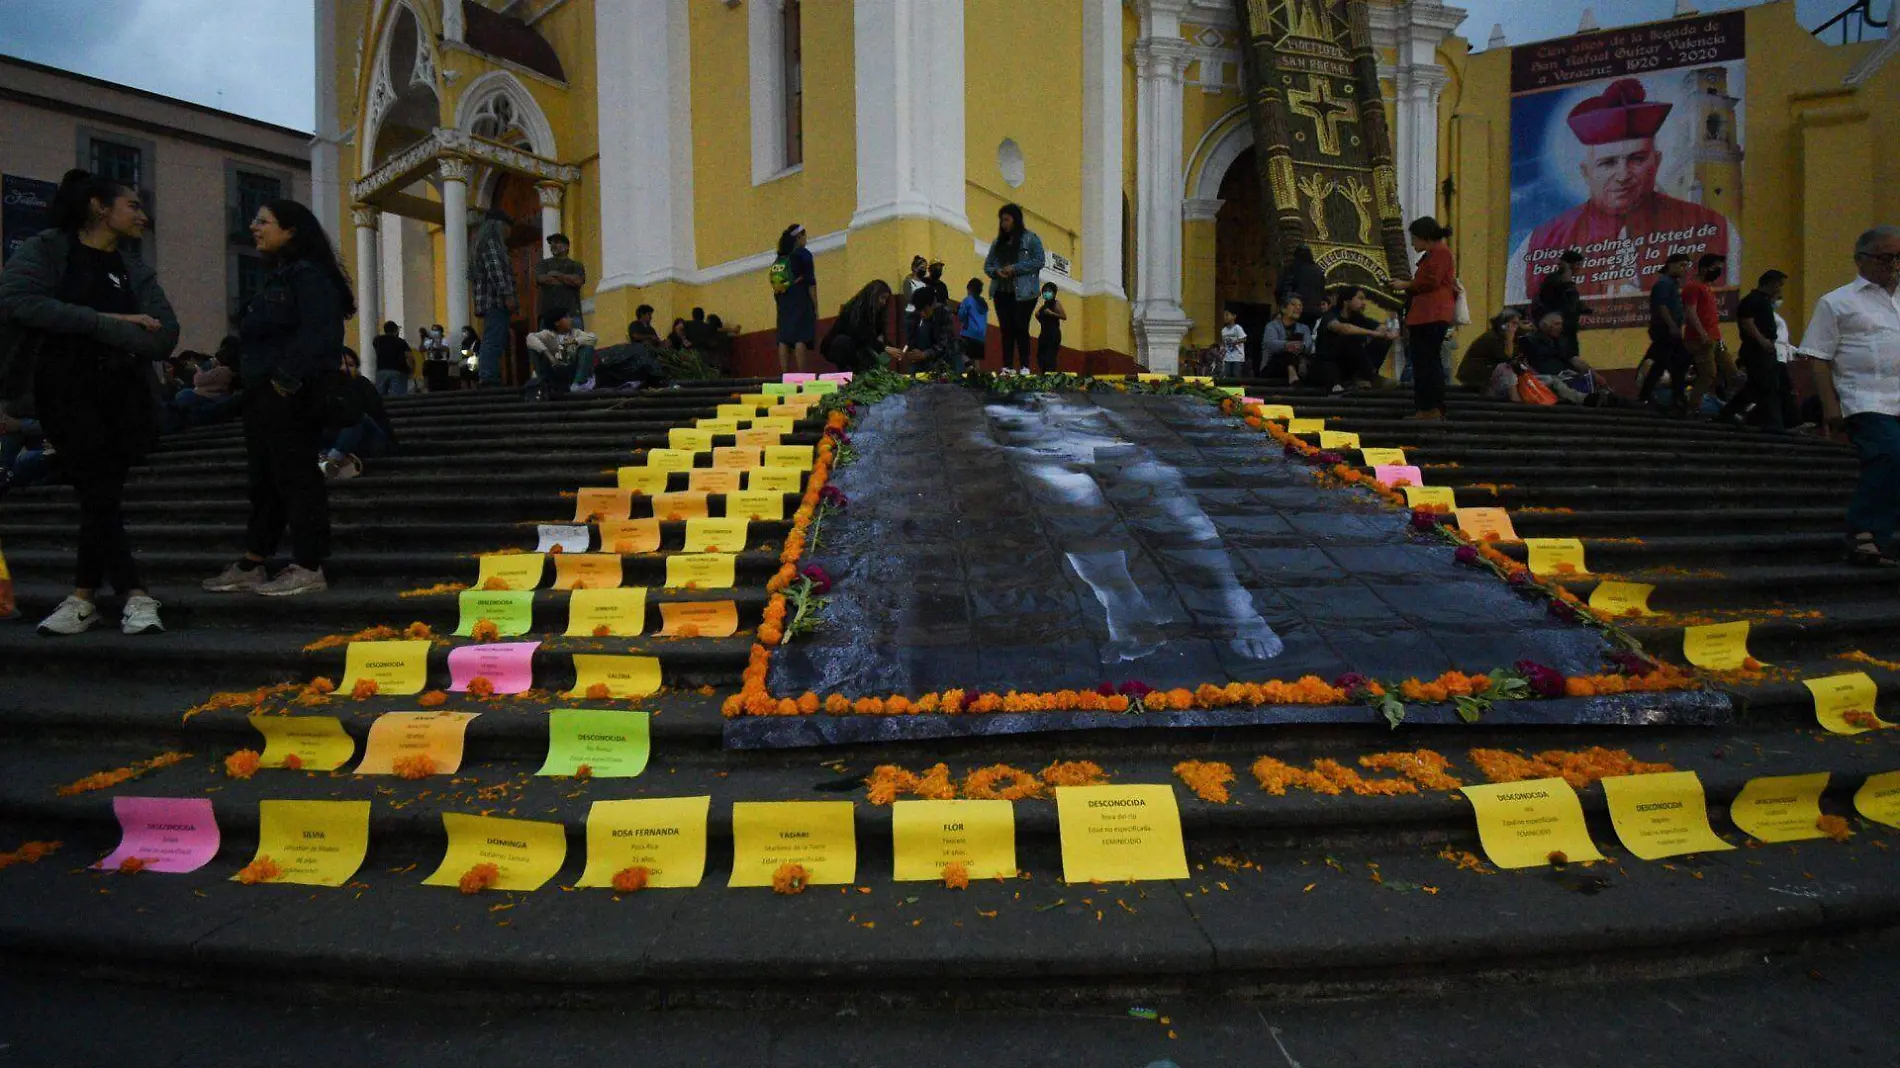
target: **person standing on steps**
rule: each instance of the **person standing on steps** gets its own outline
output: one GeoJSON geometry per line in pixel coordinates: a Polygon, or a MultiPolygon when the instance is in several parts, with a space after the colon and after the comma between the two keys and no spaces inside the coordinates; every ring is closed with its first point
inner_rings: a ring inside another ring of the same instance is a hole
{"type": "Polygon", "coordinates": [[[1580,250],[1573,248],[1563,252],[1557,267],[1542,280],[1529,317],[1533,323],[1541,321],[1544,312],[1553,311],[1561,312],[1563,319],[1563,337],[1570,359],[1580,358],[1580,318],[1591,311],[1583,305],[1580,292],[1575,281],[1575,270],[1586,259],[1580,250]]]}
{"type": "Polygon", "coordinates": [[[1712,392],[1723,395],[1730,389],[1738,374],[1735,362],[1721,336],[1719,304],[1713,290],[1726,272],[1725,257],[1711,253],[1701,256],[1697,262],[1695,277],[1683,285],[1682,296],[1687,311],[1684,319],[1685,343],[1692,361],[1694,380],[1688,401],[1691,414],[1700,414],[1702,398],[1712,392]]]}
{"type": "Polygon", "coordinates": [[[244,343],[241,372],[245,385],[243,420],[251,508],[245,555],[202,585],[209,592],[254,592],[268,596],[295,596],[328,589],[323,567],[331,545],[325,481],[315,459],[334,404],[347,404],[336,383],[339,356],[344,350],[344,323],[358,311],[350,283],[325,232],[307,206],[281,198],[261,206],[249,230],[269,272],[246,312],[239,331],[244,343]],[[276,552],[287,524],[293,544],[293,562],[267,582],[264,563],[276,552]]]}
{"type": "Polygon", "coordinates": [[[1801,341],[1801,352],[1813,358],[1814,382],[1829,433],[1846,432],[1861,462],[1860,481],[1847,513],[1850,562],[1861,566],[1900,567],[1895,540],[1900,527],[1900,226],[1885,225],[1865,231],[1853,249],[1859,278],[1821,297],[1801,341]]]}
{"type": "Polygon", "coordinates": [[[1417,218],[1408,229],[1413,250],[1423,253],[1412,278],[1394,280],[1393,288],[1411,297],[1405,319],[1408,350],[1412,355],[1416,413],[1409,418],[1424,420],[1442,420],[1445,416],[1446,375],[1443,354],[1445,340],[1454,323],[1456,302],[1456,272],[1454,259],[1446,243],[1453,232],[1429,216],[1417,218]]]}
{"type": "Polygon", "coordinates": [[[565,234],[556,233],[547,238],[549,256],[536,262],[533,273],[538,293],[537,313],[544,319],[566,315],[577,329],[583,327],[581,289],[586,283],[586,268],[569,256],[570,243],[565,234]]]}
{"type": "Polygon", "coordinates": [[[1786,371],[1778,355],[1778,342],[1786,339],[1778,327],[1779,319],[1775,312],[1787,275],[1779,270],[1769,270],[1760,276],[1757,287],[1744,297],[1738,305],[1736,319],[1742,337],[1740,364],[1746,375],[1746,383],[1725,406],[1718,417],[1722,421],[1740,424],[1752,406],[1757,410],[1762,426],[1773,431],[1785,431],[1790,413],[1783,410],[1783,396],[1787,390],[1786,371]]]}
{"type": "Polygon", "coordinates": [[[482,215],[470,256],[469,279],[472,284],[473,308],[481,323],[481,344],[479,352],[479,384],[485,387],[502,385],[502,364],[508,352],[512,318],[519,306],[513,267],[507,250],[507,233],[513,221],[499,209],[490,209],[482,215]]]}
{"type": "Polygon", "coordinates": [[[902,284],[901,295],[903,302],[901,326],[901,337],[907,344],[917,313],[915,296],[918,291],[928,287],[927,260],[923,255],[914,255],[911,261],[909,272],[902,284]]]}
{"type": "Polygon", "coordinates": [[[118,249],[121,240],[140,238],[149,222],[137,191],[119,182],[76,169],[65,174],[52,201],[53,228],[28,239],[9,257],[0,276],[0,416],[38,417],[46,442],[55,448],[75,491],[80,512],[74,590],[38,627],[43,636],[76,635],[98,623],[97,592],[107,581],[124,600],[120,627],[126,635],[161,632],[160,603],[150,596],[133,555],[123,520],[123,491],[131,466],[142,460],[160,430],[153,362],[166,359],[177,344],[180,326],[152,268],[118,249]]]}
{"type": "Polygon", "coordinates": [[[1649,301],[1650,314],[1649,335],[1651,343],[1648,354],[1650,368],[1639,388],[1639,399],[1649,406],[1662,376],[1668,373],[1673,399],[1669,411],[1673,414],[1686,414],[1687,383],[1690,361],[1684,338],[1685,307],[1680,283],[1686,275],[1690,257],[1685,253],[1674,253],[1669,256],[1660,274],[1650,288],[1649,301]]]}
{"type": "Polygon", "coordinates": [[[970,278],[966,286],[966,296],[958,305],[956,314],[960,328],[960,337],[963,343],[963,357],[956,367],[957,373],[962,373],[967,369],[980,370],[984,359],[988,325],[989,306],[983,295],[984,284],[980,278],[970,278]]]}
{"type": "Polygon", "coordinates": [[[1027,372],[1031,361],[1029,323],[1036,306],[1040,272],[1046,263],[1042,239],[1025,227],[1021,206],[1009,202],[998,210],[998,233],[985,260],[984,273],[992,280],[991,293],[1002,333],[1003,374],[1027,372]]]}
{"type": "Polygon", "coordinates": [[[1036,313],[1036,318],[1040,328],[1037,352],[1037,370],[1043,374],[1053,373],[1059,369],[1059,354],[1062,343],[1062,324],[1067,318],[1066,311],[1059,301],[1055,285],[1051,283],[1042,287],[1041,296],[1043,303],[1036,313]]]}
{"type": "Polygon", "coordinates": [[[398,324],[387,320],[383,325],[382,333],[371,341],[377,359],[375,387],[382,396],[403,396],[407,394],[412,371],[410,354],[412,350],[401,334],[398,324]]]}
{"type": "Polygon", "coordinates": [[[1245,345],[1247,340],[1246,330],[1238,323],[1237,315],[1231,307],[1222,310],[1219,340],[1223,376],[1229,379],[1241,379],[1246,369],[1245,345]]]}
{"type": "Polygon", "coordinates": [[[423,360],[424,385],[427,392],[433,394],[448,391],[452,365],[455,361],[444,335],[444,328],[439,324],[434,324],[423,332],[421,348],[423,360]]]}
{"type": "Polygon", "coordinates": [[[802,225],[794,223],[783,231],[777,245],[778,258],[767,273],[774,292],[777,348],[781,373],[803,370],[807,361],[807,353],[817,342],[817,307],[815,261],[807,246],[807,235],[802,225]]]}

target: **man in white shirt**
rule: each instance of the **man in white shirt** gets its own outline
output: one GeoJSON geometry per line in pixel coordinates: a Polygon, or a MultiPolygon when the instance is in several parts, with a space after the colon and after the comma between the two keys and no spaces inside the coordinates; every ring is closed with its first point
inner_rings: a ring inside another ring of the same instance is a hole
{"type": "Polygon", "coordinates": [[[1829,432],[1845,429],[1861,461],[1861,478],[1847,515],[1850,561],[1862,566],[1900,567],[1893,540],[1900,527],[1900,226],[1880,226],[1861,234],[1853,252],[1860,277],[1819,299],[1800,348],[1814,359],[1814,380],[1829,432]]]}
{"type": "Polygon", "coordinates": [[[595,335],[574,327],[571,317],[564,311],[543,318],[543,329],[527,336],[526,343],[536,378],[548,387],[549,392],[562,393],[571,390],[585,392],[592,388],[594,354],[598,339],[595,335]]]}

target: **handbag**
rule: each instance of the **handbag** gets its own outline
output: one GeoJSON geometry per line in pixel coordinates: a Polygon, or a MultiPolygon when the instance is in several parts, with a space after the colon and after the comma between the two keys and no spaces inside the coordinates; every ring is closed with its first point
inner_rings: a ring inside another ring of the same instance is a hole
{"type": "Polygon", "coordinates": [[[1541,406],[1550,406],[1558,403],[1558,398],[1552,389],[1535,375],[1529,372],[1520,372],[1517,379],[1518,392],[1521,402],[1541,406]]]}
{"type": "Polygon", "coordinates": [[[1472,323],[1472,318],[1465,288],[1461,280],[1455,278],[1453,287],[1455,295],[1454,325],[1464,326],[1472,323]]]}

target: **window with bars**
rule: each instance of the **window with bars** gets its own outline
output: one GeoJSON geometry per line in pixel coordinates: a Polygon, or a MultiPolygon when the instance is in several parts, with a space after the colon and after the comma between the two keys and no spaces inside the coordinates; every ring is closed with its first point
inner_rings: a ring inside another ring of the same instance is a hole
{"type": "MultiPolygon", "coordinates": [[[[95,138],[89,141],[86,168],[94,174],[120,182],[140,192],[141,198],[145,203],[148,215],[152,213],[151,198],[146,179],[147,165],[143,149],[137,146],[95,138]]],[[[124,239],[119,246],[122,252],[150,263],[149,249],[145,239],[124,239]]]]}
{"type": "Polygon", "coordinates": [[[803,159],[802,117],[801,0],[783,0],[781,23],[782,58],[781,75],[783,80],[782,95],[784,103],[784,163],[786,167],[801,166],[803,159]]]}
{"type": "Polygon", "coordinates": [[[281,198],[283,194],[283,181],[277,177],[238,170],[235,181],[234,225],[232,235],[233,243],[251,244],[248,226],[259,211],[267,202],[281,198]]]}

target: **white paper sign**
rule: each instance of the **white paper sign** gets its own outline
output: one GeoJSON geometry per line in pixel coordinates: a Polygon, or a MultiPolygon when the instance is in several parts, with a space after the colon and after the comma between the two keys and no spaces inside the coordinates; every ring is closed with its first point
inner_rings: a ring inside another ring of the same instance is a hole
{"type": "Polygon", "coordinates": [[[549,553],[558,548],[561,553],[587,553],[590,549],[590,527],[582,525],[565,525],[543,524],[538,526],[539,540],[536,552],[549,553]]]}

